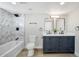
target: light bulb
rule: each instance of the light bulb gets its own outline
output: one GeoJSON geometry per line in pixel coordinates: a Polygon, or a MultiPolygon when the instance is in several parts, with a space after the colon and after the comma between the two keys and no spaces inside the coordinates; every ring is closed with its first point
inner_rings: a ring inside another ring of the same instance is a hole
{"type": "Polygon", "coordinates": [[[51,16],[51,18],[59,18],[59,16],[51,16]]]}
{"type": "Polygon", "coordinates": [[[64,2],[60,2],[60,5],[64,5],[64,2]]]}
{"type": "Polygon", "coordinates": [[[15,5],[16,5],[16,2],[10,2],[15,5]]]}

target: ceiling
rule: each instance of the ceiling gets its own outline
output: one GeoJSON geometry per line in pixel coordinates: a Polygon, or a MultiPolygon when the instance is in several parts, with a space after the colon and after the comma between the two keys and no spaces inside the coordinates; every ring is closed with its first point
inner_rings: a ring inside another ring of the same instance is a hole
{"type": "Polygon", "coordinates": [[[17,4],[15,5],[10,2],[0,2],[0,8],[2,8],[12,13],[20,13],[24,14],[22,13],[27,14],[45,14],[56,15],[60,15],[69,13],[73,11],[78,8],[79,8],[79,2],[65,2],[65,4],[64,5],[60,5],[60,2],[17,2],[17,4]]]}

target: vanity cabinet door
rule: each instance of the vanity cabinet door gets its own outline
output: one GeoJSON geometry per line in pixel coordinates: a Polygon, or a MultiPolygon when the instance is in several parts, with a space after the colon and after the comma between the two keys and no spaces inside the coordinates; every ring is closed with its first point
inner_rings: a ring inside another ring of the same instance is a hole
{"type": "Polygon", "coordinates": [[[50,36],[48,37],[43,37],[43,51],[46,52],[59,52],[59,37],[54,37],[50,36]]]}
{"type": "Polygon", "coordinates": [[[75,41],[74,39],[76,38],[73,36],[68,36],[70,37],[66,37],[68,38],[67,43],[68,47],[67,45],[67,50],[70,52],[74,52],[75,44],[74,45],[75,41]]]}
{"type": "Polygon", "coordinates": [[[74,52],[74,36],[64,36],[60,38],[60,52],[74,52]]]}
{"type": "Polygon", "coordinates": [[[68,52],[67,47],[68,49],[68,43],[67,45],[68,39],[67,37],[61,37],[60,40],[60,52],[68,52]]]}
{"type": "Polygon", "coordinates": [[[59,38],[61,37],[50,37],[51,43],[50,42],[51,46],[51,52],[59,52],[59,38]]]}
{"type": "Polygon", "coordinates": [[[46,52],[50,52],[51,50],[50,41],[50,37],[43,37],[43,51],[46,52]]]}

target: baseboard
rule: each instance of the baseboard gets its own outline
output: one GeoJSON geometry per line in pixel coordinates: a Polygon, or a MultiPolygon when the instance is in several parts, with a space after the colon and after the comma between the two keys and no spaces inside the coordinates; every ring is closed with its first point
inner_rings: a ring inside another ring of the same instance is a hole
{"type": "MultiPolygon", "coordinates": [[[[43,50],[43,48],[37,47],[35,47],[34,50],[43,50]]],[[[29,50],[26,48],[25,48],[21,51],[25,50],[29,50]]]]}
{"type": "MultiPolygon", "coordinates": [[[[43,47],[39,46],[34,48],[38,49],[43,49],[43,47]]],[[[27,47],[24,48],[27,49],[27,47]]]]}
{"type": "Polygon", "coordinates": [[[23,48],[22,51],[27,51],[27,48],[23,48]]]}
{"type": "Polygon", "coordinates": [[[43,47],[39,47],[41,46],[37,47],[34,47],[38,49],[43,49],[43,47]]]}

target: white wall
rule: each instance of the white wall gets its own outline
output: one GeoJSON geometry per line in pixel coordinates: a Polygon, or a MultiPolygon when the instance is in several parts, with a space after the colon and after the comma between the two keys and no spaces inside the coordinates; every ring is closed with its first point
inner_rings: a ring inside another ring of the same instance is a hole
{"type": "Polygon", "coordinates": [[[40,28],[44,29],[44,22],[45,18],[48,18],[50,16],[46,15],[37,15],[39,14],[35,15],[30,15],[32,14],[28,15],[24,15],[26,16],[25,23],[25,34],[26,46],[29,40],[29,36],[32,34],[37,36],[36,43],[35,49],[36,48],[42,48],[43,45],[42,41],[43,42],[42,36],[43,30],[40,30],[40,28]],[[28,24],[31,22],[32,23],[36,22],[38,24],[28,24]]]}
{"type": "Polygon", "coordinates": [[[75,31],[75,27],[78,26],[79,26],[79,9],[75,10],[73,11],[75,12],[71,12],[68,16],[67,21],[67,30],[68,32],[72,32],[76,34],[75,43],[75,52],[76,56],[79,56],[79,31],[75,31]]]}

